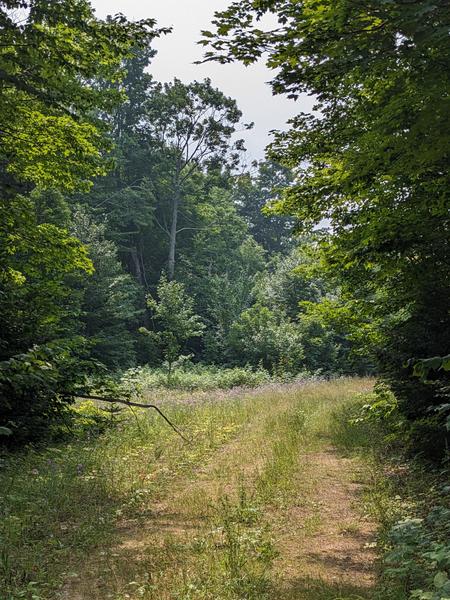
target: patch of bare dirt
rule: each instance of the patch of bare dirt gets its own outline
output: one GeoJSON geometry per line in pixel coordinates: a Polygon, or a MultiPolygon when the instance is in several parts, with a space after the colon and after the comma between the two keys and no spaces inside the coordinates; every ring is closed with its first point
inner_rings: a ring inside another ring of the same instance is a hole
{"type": "Polygon", "coordinates": [[[375,581],[374,567],[376,556],[374,545],[376,530],[375,524],[363,517],[356,506],[361,497],[363,486],[356,479],[358,466],[355,460],[341,457],[332,449],[305,455],[305,478],[313,478],[312,485],[305,498],[301,493],[297,505],[289,507],[276,527],[279,532],[278,547],[281,553],[277,563],[277,571],[281,583],[280,598],[300,600],[310,598],[336,598],[335,594],[344,592],[368,598],[375,581]]]}

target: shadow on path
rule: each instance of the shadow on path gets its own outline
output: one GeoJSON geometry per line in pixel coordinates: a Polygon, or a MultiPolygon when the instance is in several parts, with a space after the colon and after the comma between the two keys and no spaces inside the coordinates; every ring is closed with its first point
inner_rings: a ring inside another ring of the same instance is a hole
{"type": "Polygon", "coordinates": [[[289,581],[281,582],[279,587],[273,593],[273,600],[368,600],[373,597],[366,586],[350,585],[344,583],[324,581],[310,577],[299,577],[298,579],[290,578],[289,581]]]}

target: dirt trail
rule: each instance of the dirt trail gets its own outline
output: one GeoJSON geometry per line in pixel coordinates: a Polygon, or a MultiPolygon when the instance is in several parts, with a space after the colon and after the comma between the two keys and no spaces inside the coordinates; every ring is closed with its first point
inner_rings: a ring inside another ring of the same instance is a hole
{"type": "Polygon", "coordinates": [[[278,540],[280,556],[277,562],[277,572],[280,582],[280,591],[277,600],[331,599],[344,595],[353,597],[368,598],[375,581],[374,567],[376,556],[374,549],[375,525],[363,517],[355,505],[360,502],[363,486],[358,480],[358,465],[356,460],[340,457],[334,449],[330,448],[325,451],[310,453],[305,456],[308,472],[314,474],[315,482],[311,491],[296,505],[290,507],[281,519],[276,519],[274,524],[280,533],[278,540]]]}
{"type": "MultiPolygon", "coordinates": [[[[329,600],[345,595],[346,598],[369,598],[371,588],[374,583],[374,564],[376,556],[372,545],[375,535],[375,525],[362,518],[355,506],[362,492],[362,485],[354,480],[357,475],[357,464],[353,460],[340,457],[333,449],[325,451],[306,454],[304,466],[310,476],[314,474],[314,482],[305,496],[305,486],[300,484],[301,491],[297,502],[281,513],[274,513],[271,520],[276,536],[276,545],[280,554],[275,565],[275,577],[279,582],[276,600],[307,600],[311,598],[329,600]]],[[[196,482],[191,483],[184,489],[180,489],[165,502],[154,507],[144,527],[141,523],[123,523],[120,533],[121,543],[112,559],[117,566],[111,570],[120,580],[120,563],[137,563],[147,561],[150,549],[153,554],[168,551],[165,547],[167,537],[184,539],[198,534],[202,527],[200,515],[192,516],[193,507],[184,502],[196,495],[214,495],[218,492],[216,455],[196,482]]],[[[87,586],[74,586],[65,590],[64,598],[68,600],[89,600],[107,598],[107,592],[98,578],[92,578],[87,586]]],[[[229,461],[233,451],[237,450],[235,443],[220,451],[222,461],[229,461]]]]}

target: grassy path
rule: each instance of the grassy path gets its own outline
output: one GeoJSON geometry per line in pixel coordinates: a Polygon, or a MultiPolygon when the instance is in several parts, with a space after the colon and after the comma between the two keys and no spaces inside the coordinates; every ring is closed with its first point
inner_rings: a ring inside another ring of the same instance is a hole
{"type": "Polygon", "coordinates": [[[297,386],[279,386],[251,392],[246,395],[169,408],[171,417],[188,431],[194,443],[185,445],[152,416],[139,415],[93,440],[51,450],[50,454],[28,456],[10,468],[9,493],[13,498],[24,496],[5,538],[11,540],[4,571],[9,592],[0,599],[77,600],[319,600],[370,598],[374,583],[373,524],[361,515],[361,465],[356,459],[343,456],[334,446],[336,413],[372,385],[370,380],[351,379],[297,386]],[[28,515],[27,525],[18,533],[13,524],[28,515]],[[37,498],[40,512],[29,513],[37,498]],[[59,460],[57,470],[49,461],[59,460]],[[24,472],[23,482],[16,471],[24,472]]]}
{"type": "Polygon", "coordinates": [[[118,522],[118,544],[107,552],[100,551],[81,569],[85,573],[64,588],[63,597],[69,600],[103,600],[107,598],[190,599],[203,598],[220,599],[237,598],[285,600],[348,598],[368,598],[374,581],[373,570],[374,557],[370,545],[374,536],[374,526],[362,518],[356,506],[362,486],[357,482],[358,466],[355,460],[340,456],[330,444],[332,414],[356,392],[368,388],[368,381],[350,381],[310,385],[300,389],[286,389],[254,396],[243,401],[249,410],[236,437],[220,446],[192,474],[174,479],[160,500],[150,503],[143,516],[118,522]]]}
{"type": "Polygon", "coordinates": [[[339,456],[333,447],[306,455],[308,473],[315,478],[314,488],[290,506],[287,512],[276,516],[273,528],[280,533],[278,545],[281,553],[276,565],[281,583],[277,598],[286,600],[303,599],[368,598],[375,582],[374,571],[375,556],[372,549],[375,536],[375,525],[362,517],[357,506],[362,490],[361,484],[356,481],[358,466],[355,461],[339,456]]]}

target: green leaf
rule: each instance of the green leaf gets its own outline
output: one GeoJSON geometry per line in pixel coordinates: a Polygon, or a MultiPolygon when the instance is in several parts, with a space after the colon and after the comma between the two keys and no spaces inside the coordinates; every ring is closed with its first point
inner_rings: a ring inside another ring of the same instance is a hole
{"type": "Polygon", "coordinates": [[[441,589],[446,583],[448,580],[447,572],[441,571],[434,576],[433,582],[434,584],[437,589],[441,589]]]}

